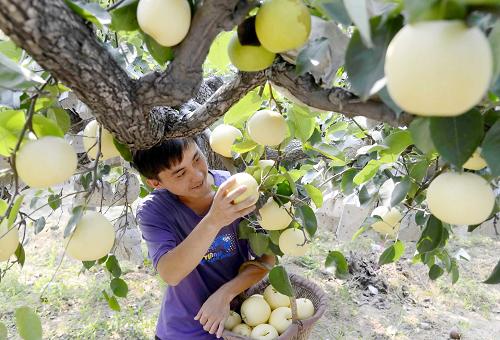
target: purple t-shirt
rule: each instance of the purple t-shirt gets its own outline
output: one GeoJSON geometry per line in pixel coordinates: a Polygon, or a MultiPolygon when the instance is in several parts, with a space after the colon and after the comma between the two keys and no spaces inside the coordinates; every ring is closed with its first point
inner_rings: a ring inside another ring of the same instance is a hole
{"type": "MultiPolygon", "coordinates": [[[[195,269],[189,274],[176,286],[168,286],[164,296],[157,325],[156,334],[161,340],[204,339],[216,339],[215,335],[210,334],[204,330],[201,324],[194,318],[207,298],[221,286],[235,277],[241,264],[250,258],[247,240],[238,240],[237,234],[239,219],[231,224],[222,228],[218,234],[204,257],[195,269]]],[[[150,258],[156,268],[161,256],[180,244],[204,217],[197,214],[183,203],[173,194],[166,190],[154,190],[147,197],[138,210],[137,216],[142,235],[147,244],[150,258]]],[[[209,170],[215,180],[215,185],[220,186],[230,175],[227,171],[209,170]]]]}

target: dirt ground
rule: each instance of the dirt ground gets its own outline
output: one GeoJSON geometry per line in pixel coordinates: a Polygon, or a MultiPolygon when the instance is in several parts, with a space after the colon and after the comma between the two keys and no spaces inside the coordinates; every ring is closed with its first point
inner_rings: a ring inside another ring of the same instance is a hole
{"type": "MultiPolygon", "coordinates": [[[[450,254],[467,252],[471,261],[460,259],[460,281],[454,285],[446,274],[434,282],[428,279],[426,266],[410,263],[415,247],[415,243],[407,243],[404,257],[396,264],[390,264],[379,268],[376,264],[378,256],[383,249],[369,238],[360,238],[355,241],[342,244],[336,242],[327,226],[319,229],[311,254],[303,258],[285,259],[284,263],[288,271],[300,274],[315,282],[324,289],[330,299],[329,308],[314,328],[310,339],[450,339],[450,332],[456,332],[464,339],[500,339],[500,285],[486,285],[481,283],[489,274],[500,258],[500,239],[475,235],[453,235],[448,245],[450,254]],[[342,250],[346,255],[361,261],[360,272],[345,280],[336,279],[331,271],[324,268],[324,260],[329,250],[342,250]]],[[[112,312],[102,297],[102,290],[108,288],[110,275],[100,267],[82,273],[82,263],[66,258],[60,263],[63,251],[61,239],[67,216],[57,213],[52,216],[44,230],[38,235],[27,234],[26,263],[22,270],[16,266],[6,276],[0,284],[0,320],[8,327],[9,339],[19,339],[15,329],[14,308],[24,305],[35,307],[42,319],[44,339],[152,339],[161,300],[165,286],[153,272],[149,260],[139,266],[123,263],[124,277],[129,286],[128,298],[120,298],[121,312],[112,312]]]]}

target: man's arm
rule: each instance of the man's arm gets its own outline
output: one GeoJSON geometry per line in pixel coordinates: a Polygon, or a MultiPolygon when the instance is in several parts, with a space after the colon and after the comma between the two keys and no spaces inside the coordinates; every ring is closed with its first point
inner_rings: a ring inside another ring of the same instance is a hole
{"type": "Polygon", "coordinates": [[[178,245],[160,258],[157,265],[157,270],[161,278],[168,284],[172,286],[176,285],[194,270],[208,250],[221,228],[231,223],[238,218],[248,214],[255,209],[255,205],[248,206],[253,203],[251,197],[240,203],[232,205],[232,201],[246,190],[246,186],[242,186],[227,195],[227,188],[234,181],[230,180],[222,184],[214,197],[210,210],[207,214],[186,238],[178,245]]]}
{"type": "Polygon", "coordinates": [[[211,334],[215,334],[220,338],[224,329],[224,324],[229,314],[229,307],[230,303],[235,297],[261,280],[269,271],[265,267],[273,267],[275,263],[275,256],[264,255],[256,260],[265,266],[251,265],[247,266],[233,279],[223,285],[213,294],[209,297],[200,309],[194,320],[199,320],[205,330],[211,334]]]}

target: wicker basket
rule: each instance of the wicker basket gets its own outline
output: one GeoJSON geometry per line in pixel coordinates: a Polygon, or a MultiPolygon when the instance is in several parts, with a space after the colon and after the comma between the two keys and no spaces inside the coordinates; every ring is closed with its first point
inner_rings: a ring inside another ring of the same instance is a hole
{"type": "MultiPolygon", "coordinates": [[[[310,318],[303,320],[295,320],[287,329],[284,333],[280,335],[277,339],[282,340],[303,340],[308,339],[315,322],[323,315],[327,307],[328,301],[326,293],[318,286],[314,283],[296,274],[290,274],[289,277],[297,298],[307,298],[311,300],[315,309],[315,314],[310,318]]],[[[266,277],[261,282],[250,288],[236,299],[232,302],[232,309],[238,311],[241,305],[246,298],[254,294],[263,294],[264,289],[269,285],[269,281],[266,277]]],[[[250,338],[242,336],[224,329],[223,338],[227,340],[249,340],[250,338]]]]}

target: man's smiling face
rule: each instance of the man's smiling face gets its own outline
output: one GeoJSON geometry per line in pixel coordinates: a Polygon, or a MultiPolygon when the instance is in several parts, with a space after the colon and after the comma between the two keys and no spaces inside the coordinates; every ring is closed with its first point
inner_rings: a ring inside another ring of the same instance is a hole
{"type": "Polygon", "coordinates": [[[183,152],[182,160],[168,169],[161,171],[158,175],[159,180],[151,179],[148,180],[149,184],[156,188],[166,189],[172,193],[180,197],[191,198],[199,198],[204,197],[212,191],[211,186],[207,177],[208,173],[208,168],[206,160],[196,143],[190,143],[183,152]]]}

